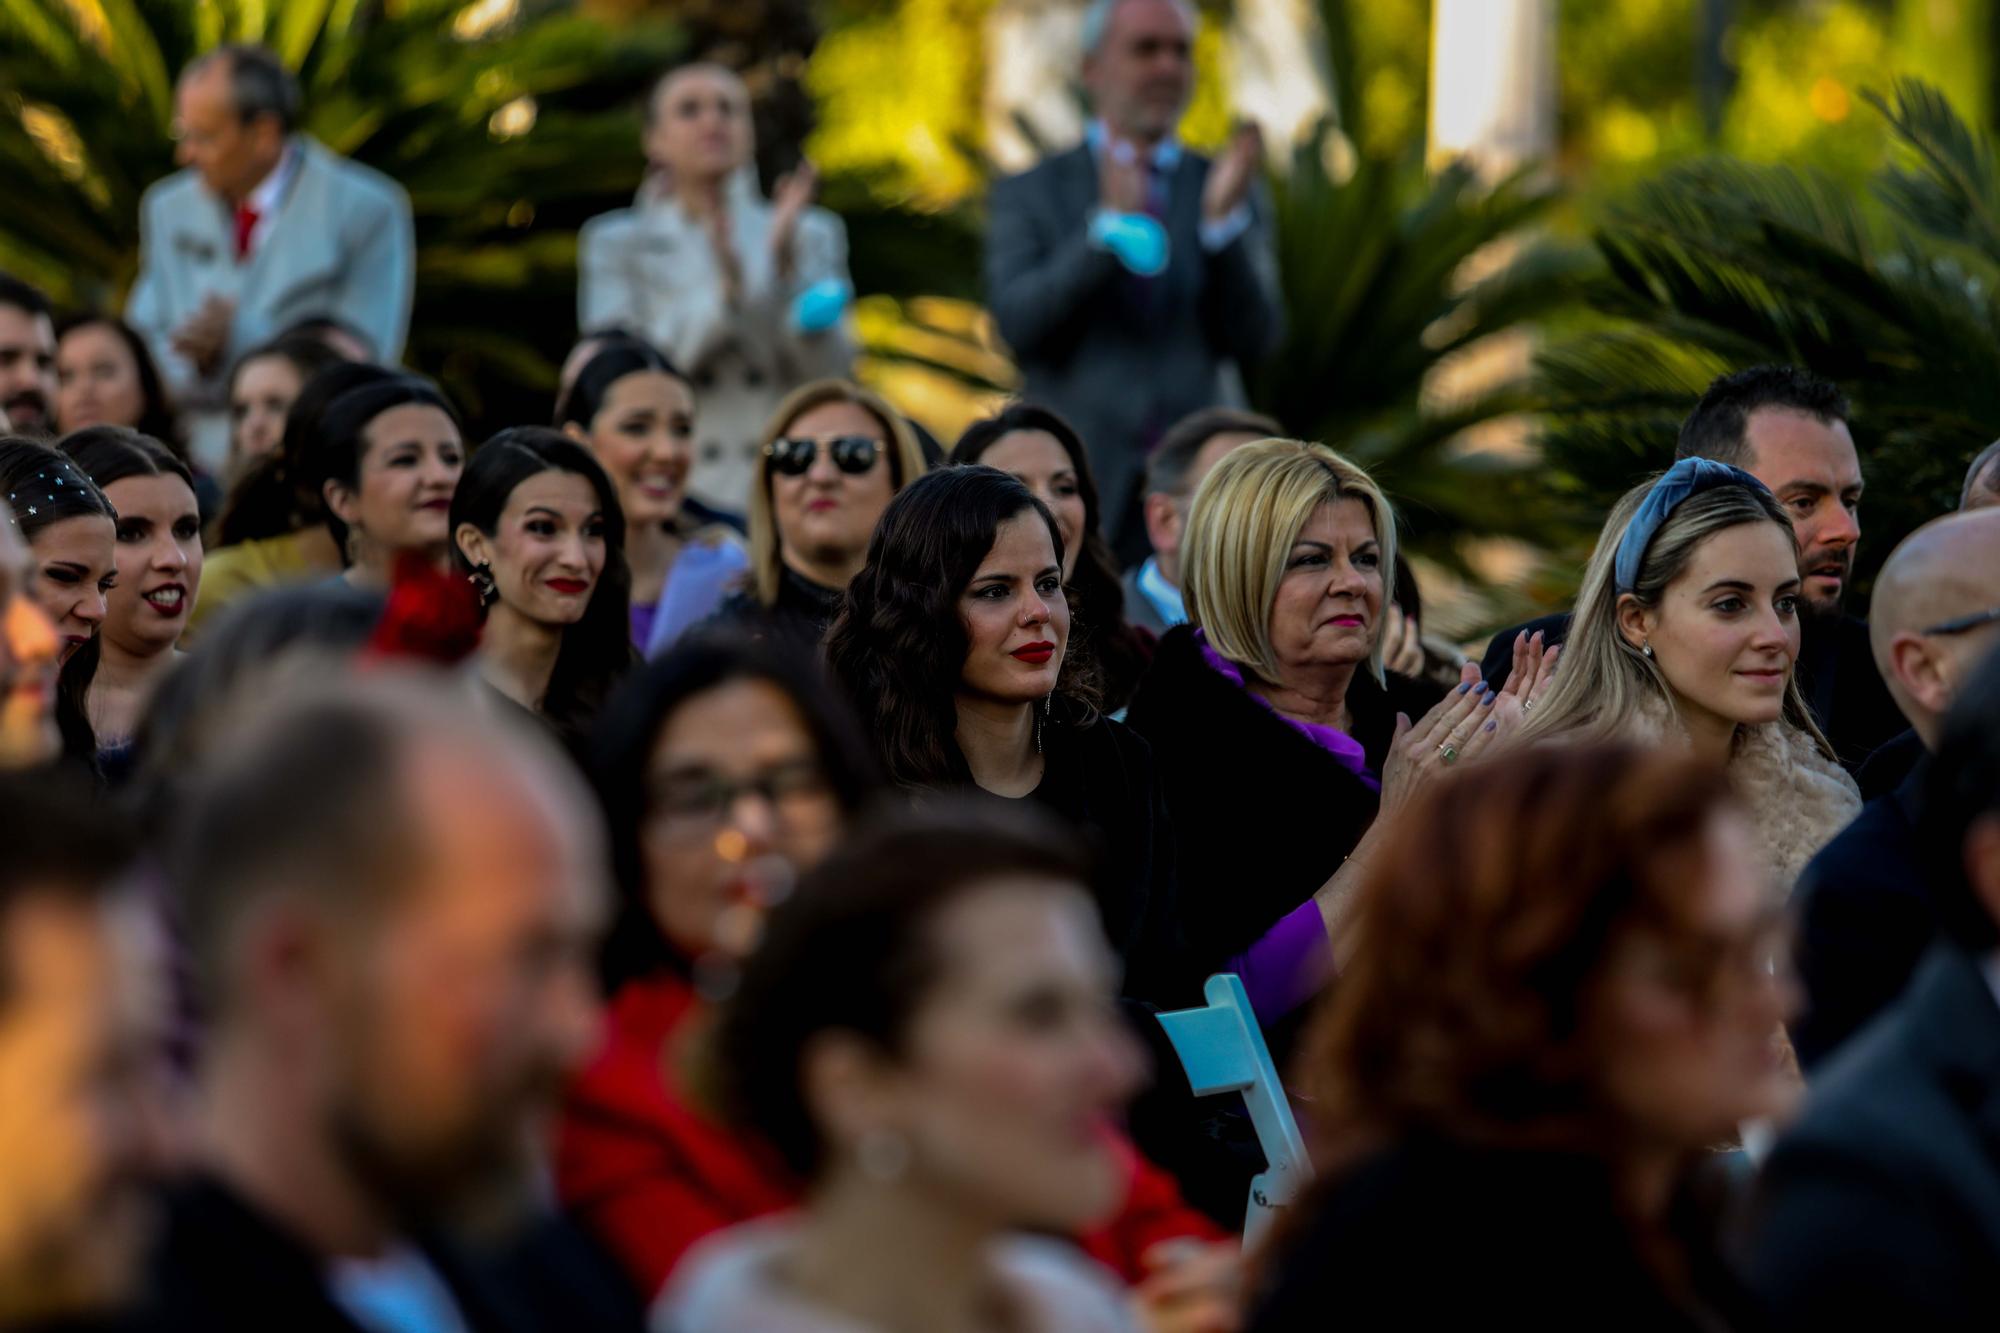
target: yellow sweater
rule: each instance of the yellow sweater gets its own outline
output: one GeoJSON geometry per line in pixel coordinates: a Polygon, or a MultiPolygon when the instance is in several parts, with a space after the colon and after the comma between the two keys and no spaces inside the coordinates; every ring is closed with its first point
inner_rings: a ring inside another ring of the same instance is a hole
{"type": "Polygon", "coordinates": [[[305,542],[323,540],[323,534],[313,531],[235,544],[208,555],[204,561],[197,599],[180,644],[184,650],[193,642],[204,623],[236,600],[269,587],[327,577],[337,572],[312,559],[305,542]]]}

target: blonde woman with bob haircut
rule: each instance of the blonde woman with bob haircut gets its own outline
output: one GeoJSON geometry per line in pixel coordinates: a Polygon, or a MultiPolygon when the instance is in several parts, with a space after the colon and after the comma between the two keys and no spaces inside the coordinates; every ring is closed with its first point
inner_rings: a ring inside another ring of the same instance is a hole
{"type": "Polygon", "coordinates": [[[750,585],[727,600],[717,615],[789,650],[812,656],[838,610],[846,585],[862,567],[877,522],[895,494],[927,469],[914,429],[887,402],[871,391],[845,380],[818,380],[796,389],[781,402],[763,433],[758,471],[749,496],[750,585]]]}
{"type": "MultiPolygon", "coordinates": [[[[1367,473],[1324,445],[1271,438],[1233,450],[1205,479],[1193,500],[1181,546],[1182,586],[1191,623],[1168,631],[1128,713],[1129,722],[1151,742],[1175,830],[1183,929],[1210,971],[1250,961],[1268,964],[1244,976],[1254,1005],[1267,1022],[1298,1007],[1331,977],[1348,892],[1373,845],[1377,814],[1397,808],[1435,774],[1489,750],[1520,716],[1516,701],[1501,709],[1471,668],[1450,692],[1383,670],[1383,619],[1394,579],[1397,527],[1393,507],[1367,473]]],[[[1518,676],[1521,690],[1546,688],[1547,667],[1538,656],[1518,676]]]]}
{"type": "Polygon", "coordinates": [[[1809,713],[1796,678],[1803,597],[1794,529],[1783,507],[1757,478],[1727,465],[1691,457],[1625,495],[1613,510],[1590,562],[1564,653],[1564,670],[1519,731],[1518,740],[1633,741],[1682,747],[1726,772],[1756,831],[1765,871],[1776,888],[1787,893],[1808,861],[1860,812],[1860,793],[1809,713]]]}

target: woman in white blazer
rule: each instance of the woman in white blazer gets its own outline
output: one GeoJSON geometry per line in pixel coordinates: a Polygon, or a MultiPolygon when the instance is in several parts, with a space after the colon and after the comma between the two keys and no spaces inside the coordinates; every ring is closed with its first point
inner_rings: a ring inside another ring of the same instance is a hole
{"type": "Polygon", "coordinates": [[[851,299],[844,229],[836,216],[811,204],[816,181],[809,165],[781,179],[769,201],[757,190],[748,91],[733,71],[698,63],[677,69],[661,80],[650,100],[644,142],[651,169],[632,207],[591,219],[580,232],[579,324],[586,333],[615,326],[649,338],[694,380],[702,406],[690,491],[704,504],[738,515],[746,511],[762,426],[783,396],[804,381],[848,374],[855,350],[846,308],[851,299]]]}

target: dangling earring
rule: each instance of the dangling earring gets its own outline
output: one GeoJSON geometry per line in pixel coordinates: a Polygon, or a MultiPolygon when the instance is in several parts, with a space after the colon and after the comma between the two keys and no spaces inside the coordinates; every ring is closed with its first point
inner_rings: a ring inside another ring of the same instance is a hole
{"type": "Polygon", "coordinates": [[[856,1162],[863,1174],[880,1183],[892,1183],[900,1179],[908,1169],[911,1157],[909,1145],[901,1135],[886,1129],[865,1131],[856,1144],[856,1162]]]}
{"type": "Polygon", "coordinates": [[[1649,643],[1641,645],[1641,652],[1646,658],[1650,660],[1654,658],[1655,654],[1649,643]]]}
{"type": "Polygon", "coordinates": [[[491,606],[498,598],[497,588],[489,563],[480,562],[467,577],[468,581],[474,589],[483,608],[491,606]]]}
{"type": "Polygon", "coordinates": [[[1053,692],[1049,696],[1045,696],[1043,708],[1035,721],[1035,750],[1038,755],[1043,754],[1043,730],[1044,722],[1050,717],[1052,704],[1053,692]]]}

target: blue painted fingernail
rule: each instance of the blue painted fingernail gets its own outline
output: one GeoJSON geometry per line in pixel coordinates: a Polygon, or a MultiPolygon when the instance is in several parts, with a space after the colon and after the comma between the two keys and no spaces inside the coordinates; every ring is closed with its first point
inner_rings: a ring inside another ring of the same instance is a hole
{"type": "Polygon", "coordinates": [[[1472,682],[1462,682],[1456,691],[1462,694],[1471,688],[1472,682]]]}
{"type": "Polygon", "coordinates": [[[1499,694],[1489,692],[1483,701],[1481,706],[1491,706],[1497,698],[1499,694]]]}
{"type": "Polygon", "coordinates": [[[1497,729],[1497,720],[1487,722],[1484,730],[1490,732],[1497,729]]]}
{"type": "Polygon", "coordinates": [[[1480,693],[1486,692],[1489,688],[1487,683],[1482,679],[1477,684],[1475,692],[1480,693]]]}

